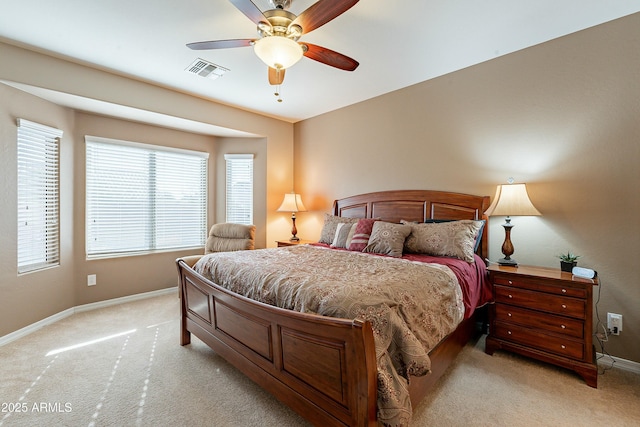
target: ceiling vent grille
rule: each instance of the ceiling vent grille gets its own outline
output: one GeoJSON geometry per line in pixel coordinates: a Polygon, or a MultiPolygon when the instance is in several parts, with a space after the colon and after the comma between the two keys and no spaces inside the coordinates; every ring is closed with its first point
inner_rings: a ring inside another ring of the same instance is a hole
{"type": "Polygon", "coordinates": [[[214,80],[220,77],[230,70],[220,66],[204,60],[198,57],[191,65],[184,70],[188,72],[196,75],[214,80]]]}

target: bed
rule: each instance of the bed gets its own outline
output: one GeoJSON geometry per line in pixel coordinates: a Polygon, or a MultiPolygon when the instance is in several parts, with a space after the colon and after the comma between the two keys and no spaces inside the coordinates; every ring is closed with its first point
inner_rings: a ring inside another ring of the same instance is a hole
{"type": "MultiPolygon", "coordinates": [[[[181,306],[181,324],[180,345],[188,345],[193,334],[258,384],[315,425],[378,426],[378,386],[379,376],[373,322],[362,318],[350,319],[293,311],[250,299],[217,284],[195,270],[194,266],[200,256],[177,259],[180,282],[181,306]]],[[[402,190],[370,193],[335,200],[332,216],[347,219],[376,219],[392,225],[403,221],[408,225],[439,220],[456,220],[460,222],[486,220],[482,213],[489,207],[489,197],[425,190],[402,190]]],[[[429,351],[430,373],[422,376],[410,376],[408,391],[411,404],[416,405],[444,372],[474,332],[476,324],[475,308],[488,300],[486,296],[465,309],[463,319],[455,329],[429,351]]],[[[487,226],[479,230],[474,258],[481,275],[485,271],[482,261],[487,255],[487,226]]],[[[263,254],[281,250],[296,251],[303,248],[264,249],[263,254]]],[[[333,251],[327,247],[316,250],[333,251]]]]}

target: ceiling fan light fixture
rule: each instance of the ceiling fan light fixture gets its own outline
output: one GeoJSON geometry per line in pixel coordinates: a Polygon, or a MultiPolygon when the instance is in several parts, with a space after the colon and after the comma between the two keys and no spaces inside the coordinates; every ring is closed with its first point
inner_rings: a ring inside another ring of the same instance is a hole
{"type": "Polygon", "coordinates": [[[269,37],[265,37],[256,41],[254,45],[254,52],[266,65],[272,68],[279,69],[277,68],[285,69],[290,67],[299,61],[303,55],[303,48],[295,41],[282,36],[273,36],[269,37]]]}

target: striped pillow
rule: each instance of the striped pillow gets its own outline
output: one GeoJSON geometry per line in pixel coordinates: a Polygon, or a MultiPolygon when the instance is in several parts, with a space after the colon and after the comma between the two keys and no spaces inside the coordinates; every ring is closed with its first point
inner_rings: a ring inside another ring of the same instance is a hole
{"type": "Polygon", "coordinates": [[[335,236],[330,246],[333,248],[348,248],[351,241],[355,231],[356,224],[339,223],[336,228],[335,236]]]}
{"type": "Polygon", "coordinates": [[[360,219],[356,225],[354,234],[349,245],[348,246],[348,250],[353,251],[361,251],[367,246],[372,230],[374,222],[378,219],[360,219]]]}
{"type": "Polygon", "coordinates": [[[336,228],[339,223],[354,224],[358,222],[358,218],[351,218],[335,216],[329,214],[325,214],[324,224],[320,236],[319,243],[323,243],[331,245],[335,237],[336,228]]]}

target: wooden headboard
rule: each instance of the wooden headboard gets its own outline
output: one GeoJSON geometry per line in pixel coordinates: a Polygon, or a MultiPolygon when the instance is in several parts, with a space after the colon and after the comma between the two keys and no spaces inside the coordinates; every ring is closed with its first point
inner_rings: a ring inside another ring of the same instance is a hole
{"type": "MultiPolygon", "coordinates": [[[[428,190],[398,190],[368,193],[335,200],[333,207],[333,214],[337,216],[356,218],[379,218],[385,221],[398,223],[402,220],[423,222],[429,219],[445,219],[458,220],[469,219],[473,220],[488,219],[483,213],[488,209],[490,202],[490,197],[428,190]]],[[[477,254],[483,258],[488,257],[488,226],[484,226],[482,241],[477,254]]]]}

